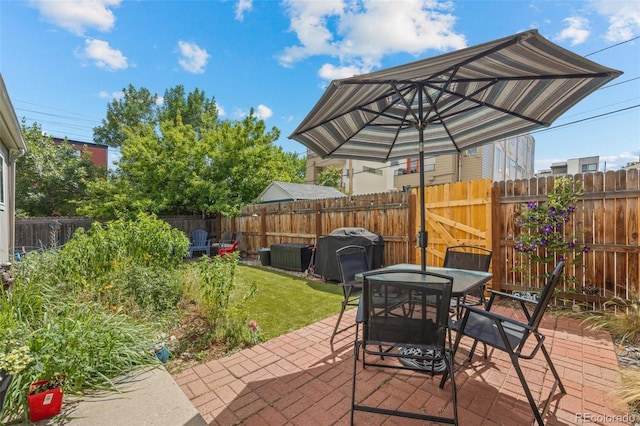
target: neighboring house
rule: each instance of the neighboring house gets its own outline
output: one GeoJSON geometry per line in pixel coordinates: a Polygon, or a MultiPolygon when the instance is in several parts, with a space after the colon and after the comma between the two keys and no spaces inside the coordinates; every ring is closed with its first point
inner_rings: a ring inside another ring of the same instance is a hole
{"type": "Polygon", "coordinates": [[[15,236],[15,170],[16,160],[26,152],[26,146],[17,117],[6,88],[2,75],[0,73],[0,158],[2,165],[2,170],[0,176],[0,264],[5,265],[13,260],[15,236]]]}
{"type": "Polygon", "coordinates": [[[599,171],[599,156],[592,156],[588,157],[584,157],[569,159],[566,161],[556,162],[551,164],[550,169],[546,169],[538,171],[538,176],[553,175],[572,175],[588,173],[594,173],[599,171]]]}
{"type": "MultiPolygon", "coordinates": [[[[534,176],[535,139],[528,134],[501,140],[478,147],[466,150],[460,154],[443,155],[425,158],[425,185],[433,185],[488,178],[494,181],[503,181],[530,178],[534,176]]],[[[381,192],[410,186],[419,187],[419,166],[417,157],[383,163],[367,161],[329,158],[323,159],[308,149],[306,174],[308,183],[313,183],[328,166],[342,170],[342,185],[348,194],[356,195],[381,192]]]]}
{"type": "Polygon", "coordinates": [[[339,190],[335,188],[324,186],[273,181],[264,189],[256,199],[256,203],[268,203],[292,201],[303,200],[323,199],[330,198],[345,197],[346,195],[339,190]]]}
{"type": "MultiPolygon", "coordinates": [[[[108,166],[108,146],[106,145],[79,141],[68,139],[65,141],[76,150],[78,156],[84,155],[85,151],[91,153],[92,162],[95,166],[107,168],[108,166]]],[[[64,143],[65,139],[62,138],[52,137],[54,144],[58,146],[64,143]]]]}

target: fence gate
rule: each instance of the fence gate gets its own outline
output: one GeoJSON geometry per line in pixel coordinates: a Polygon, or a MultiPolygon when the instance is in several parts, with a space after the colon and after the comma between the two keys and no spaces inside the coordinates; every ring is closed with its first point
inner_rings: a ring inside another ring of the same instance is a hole
{"type": "MultiPolygon", "coordinates": [[[[492,235],[491,202],[492,183],[490,179],[468,181],[425,187],[426,223],[426,228],[428,235],[427,256],[426,265],[437,266],[442,265],[447,246],[463,244],[481,246],[492,250],[492,235]]],[[[415,233],[419,232],[420,222],[419,203],[416,203],[416,226],[415,233]]],[[[416,258],[419,262],[420,256],[419,249],[416,247],[416,258]]]]}

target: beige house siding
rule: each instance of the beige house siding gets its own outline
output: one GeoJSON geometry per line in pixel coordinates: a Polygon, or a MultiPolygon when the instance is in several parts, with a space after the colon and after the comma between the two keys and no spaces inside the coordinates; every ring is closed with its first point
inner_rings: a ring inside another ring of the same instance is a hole
{"type": "Polygon", "coordinates": [[[1,179],[2,198],[0,202],[0,264],[6,264],[13,260],[15,233],[15,161],[26,152],[26,146],[16,114],[10,99],[3,79],[0,74],[0,149],[2,166],[1,170],[2,174],[1,179]]]}
{"type": "Polygon", "coordinates": [[[485,177],[483,173],[483,165],[482,156],[480,153],[481,148],[479,148],[477,154],[465,154],[461,155],[460,180],[463,181],[480,179],[485,177]]]}

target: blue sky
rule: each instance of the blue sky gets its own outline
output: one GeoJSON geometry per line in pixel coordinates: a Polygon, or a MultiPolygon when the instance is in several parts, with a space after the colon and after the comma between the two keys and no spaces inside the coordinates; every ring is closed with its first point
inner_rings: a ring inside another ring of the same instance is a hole
{"type": "Polygon", "coordinates": [[[510,1],[364,0],[270,1],[266,0],[190,1],[105,0],[87,1],[0,1],[0,69],[18,117],[38,122],[50,135],[91,142],[94,127],[100,125],[110,101],[122,95],[122,89],[132,84],[163,96],[165,90],[182,84],[188,92],[198,88],[215,99],[225,119],[241,119],[252,107],[269,127],[277,127],[282,133],[277,143],[290,152],[306,153],[305,147],[286,138],[317,102],[329,81],[429,57],[534,28],[551,41],[603,65],[623,71],[623,75],[576,105],[548,129],[533,133],[536,140],[536,170],[547,168],[554,162],[578,157],[600,155],[601,169],[614,170],[640,158],[640,37],[640,1],[597,0],[593,1],[510,1]]]}

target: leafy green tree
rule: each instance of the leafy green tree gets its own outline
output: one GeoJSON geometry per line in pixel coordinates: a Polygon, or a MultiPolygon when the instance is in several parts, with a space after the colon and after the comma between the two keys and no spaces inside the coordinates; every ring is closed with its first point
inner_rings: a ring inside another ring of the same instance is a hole
{"type": "Polygon", "coordinates": [[[158,101],[158,96],[151,93],[148,89],[144,88],[137,90],[131,85],[127,88],[123,89],[123,97],[113,100],[107,107],[106,118],[102,120],[102,125],[94,128],[94,134],[93,138],[95,142],[115,147],[121,146],[124,142],[127,136],[124,129],[128,129],[129,132],[144,128],[148,124],[156,125],[156,105],[158,101]]]}
{"type": "Polygon", "coordinates": [[[321,186],[326,186],[341,189],[342,177],[342,170],[329,166],[322,172],[318,174],[317,180],[317,184],[321,186]]]}
{"type": "Polygon", "coordinates": [[[65,142],[59,146],[55,145],[52,138],[43,134],[41,127],[37,122],[28,127],[23,119],[22,126],[22,131],[27,147],[27,153],[17,161],[16,172],[16,206],[18,214],[28,216],[74,215],[76,211],[76,202],[87,196],[87,185],[91,182],[105,176],[107,170],[95,166],[92,161],[90,152],[86,151],[79,155],[75,148],[65,142]]]}
{"type": "MultiPolygon", "coordinates": [[[[154,107],[154,117],[143,122],[128,126],[125,120],[106,124],[102,128],[118,129],[112,133],[124,135],[120,146],[122,156],[117,163],[118,168],[107,180],[91,186],[92,197],[83,201],[80,211],[87,216],[106,218],[127,216],[141,211],[158,214],[220,213],[230,215],[237,213],[242,206],[253,202],[259,193],[273,180],[303,182],[305,159],[295,154],[285,152],[274,144],[280,134],[277,128],[267,129],[264,121],[257,118],[253,110],[242,120],[220,120],[214,98],[208,99],[200,89],[186,95],[182,85],[165,91],[164,104],[154,107]]],[[[117,104],[119,112],[133,109],[119,102],[110,104],[110,111],[117,104]]],[[[137,91],[130,87],[128,93],[142,93],[145,89],[137,91]]],[[[135,97],[130,97],[128,101],[135,101],[135,97]]]]}

